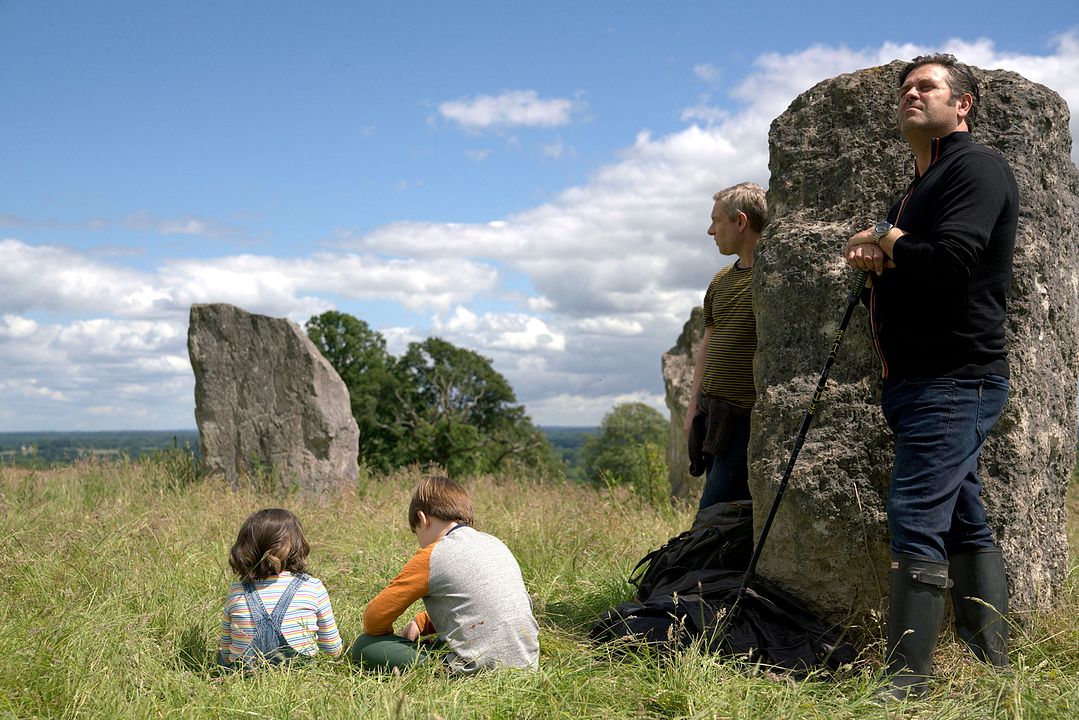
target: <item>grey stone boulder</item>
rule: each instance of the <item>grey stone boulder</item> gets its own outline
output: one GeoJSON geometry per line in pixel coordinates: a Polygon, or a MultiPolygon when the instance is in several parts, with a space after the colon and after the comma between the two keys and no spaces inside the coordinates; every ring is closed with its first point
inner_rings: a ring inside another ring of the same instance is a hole
{"type": "Polygon", "coordinates": [[[353,484],[358,479],[358,427],[351,413],[348,389],[334,369],[295,322],[254,314],[228,304],[196,304],[191,307],[187,347],[195,377],[196,419],[200,435],[203,462],[211,473],[224,475],[230,483],[261,474],[282,489],[296,488],[318,492],[353,484]]]}
{"type": "MultiPolygon", "coordinates": [[[[974,140],[997,148],[1008,158],[1020,187],[1021,207],[1007,324],[1012,390],[1005,412],[980,455],[984,502],[1007,565],[1013,610],[1021,612],[1049,608],[1063,582],[1067,566],[1064,494],[1075,459],[1077,377],[1079,368],[1079,246],[1073,238],[1079,219],[1079,175],[1071,159],[1068,108],[1059,95],[1012,72],[975,70],[983,87],[979,121],[973,132],[974,140]]],[[[770,127],[770,221],[758,250],[753,281],[759,343],[754,372],[758,391],[750,447],[750,480],[758,528],[768,510],[797,431],[841,319],[852,274],[841,258],[847,237],[881,219],[914,173],[910,150],[896,128],[897,75],[903,63],[897,62],[826,80],[800,95],[770,127]]],[[[878,407],[880,365],[872,347],[865,308],[857,308],[758,568],[829,618],[865,617],[881,610],[887,597],[889,552],[884,510],[895,446],[878,407]]]]}

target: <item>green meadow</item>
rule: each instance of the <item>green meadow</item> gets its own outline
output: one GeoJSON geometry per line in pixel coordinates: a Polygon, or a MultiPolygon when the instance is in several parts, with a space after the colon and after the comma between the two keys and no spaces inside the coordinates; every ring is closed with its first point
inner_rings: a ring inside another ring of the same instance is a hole
{"type": "Polygon", "coordinates": [[[167,455],[138,461],[88,462],[48,470],[0,466],[0,717],[27,718],[705,718],[1079,718],[1079,488],[1073,483],[1069,500],[1071,569],[1056,608],[1013,631],[1011,673],[998,673],[970,658],[952,639],[943,639],[937,655],[938,674],[927,701],[885,706],[875,704],[881,648],[879,642],[866,644],[857,663],[836,673],[793,679],[738,659],[723,659],[689,649],[673,655],[619,654],[588,641],[587,627],[600,612],[631,597],[626,575],[640,556],[690,524],[691,507],[657,507],[623,490],[496,477],[467,478],[476,506],[477,526],[502,538],[519,558],[541,628],[542,657],[539,672],[504,671],[460,679],[426,666],[401,676],[364,674],[329,658],[249,675],[218,673],[214,663],[221,608],[230,577],[226,557],[239,525],[253,509],[285,506],[299,514],[312,545],[311,570],[327,584],[345,643],[360,632],[364,604],[394,575],[416,547],[404,514],[418,470],[363,480],[357,487],[327,498],[263,494],[198,478],[182,460],[167,455]]]}

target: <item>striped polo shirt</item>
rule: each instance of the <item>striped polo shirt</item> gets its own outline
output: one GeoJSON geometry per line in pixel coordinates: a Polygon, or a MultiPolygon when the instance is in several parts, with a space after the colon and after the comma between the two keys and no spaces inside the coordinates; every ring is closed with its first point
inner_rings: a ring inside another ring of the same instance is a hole
{"type": "MultiPolygon", "coordinates": [[[[327,591],[320,579],[310,578],[301,584],[287,610],[282,625],[282,632],[289,645],[300,654],[314,656],[319,650],[335,656],[341,651],[342,644],[327,591]]],[[[254,621],[248,607],[242,582],[232,582],[225,604],[219,648],[233,661],[237,661],[254,636],[254,621]]],[[[294,577],[290,572],[285,572],[254,583],[267,613],[272,614],[277,602],[294,577]]]]}
{"type": "Polygon", "coordinates": [[[735,406],[747,409],[752,408],[756,398],[753,374],[753,360],[757,346],[756,325],[752,302],[752,268],[741,268],[733,264],[716,273],[706,292],[704,304],[704,324],[711,332],[700,389],[707,395],[723,399],[735,406]]]}

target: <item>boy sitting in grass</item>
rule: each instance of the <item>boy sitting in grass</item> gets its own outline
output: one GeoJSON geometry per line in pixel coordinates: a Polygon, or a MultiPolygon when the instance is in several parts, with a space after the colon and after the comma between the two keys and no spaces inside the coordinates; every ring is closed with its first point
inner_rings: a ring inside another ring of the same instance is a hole
{"type": "Polygon", "coordinates": [[[473,506],[465,488],[446,477],[425,476],[415,490],[408,511],[409,524],[421,547],[398,574],[368,605],[363,616],[364,632],[350,648],[350,657],[361,666],[393,670],[404,669],[429,657],[429,648],[419,640],[425,636],[438,635],[430,649],[445,649],[444,662],[453,671],[467,673],[499,667],[538,668],[538,627],[517,561],[507,547],[497,538],[472,528],[473,506]],[[408,623],[400,635],[393,635],[393,623],[420,597],[427,608],[408,623]]]}

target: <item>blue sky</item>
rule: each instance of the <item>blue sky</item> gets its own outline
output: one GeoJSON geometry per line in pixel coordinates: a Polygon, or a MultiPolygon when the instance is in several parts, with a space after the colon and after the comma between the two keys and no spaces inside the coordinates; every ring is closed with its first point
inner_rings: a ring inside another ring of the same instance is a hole
{"type": "Polygon", "coordinates": [[[539,424],[593,425],[617,402],[639,400],[663,409],[660,362],[714,271],[726,263],[705,234],[713,191],[745,179],[767,184],[767,126],[799,92],[830,76],[942,48],[980,67],[1013,69],[1060,92],[1074,109],[1079,107],[1079,3],[1069,0],[981,4],[759,3],[685,2],[407,3],[0,2],[0,390],[0,431],[193,428],[193,379],[186,351],[187,310],[194,302],[223,302],[300,322],[330,308],[350,312],[384,333],[394,352],[435,334],[490,357],[539,424]]]}

